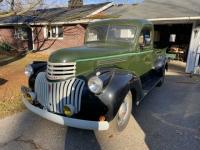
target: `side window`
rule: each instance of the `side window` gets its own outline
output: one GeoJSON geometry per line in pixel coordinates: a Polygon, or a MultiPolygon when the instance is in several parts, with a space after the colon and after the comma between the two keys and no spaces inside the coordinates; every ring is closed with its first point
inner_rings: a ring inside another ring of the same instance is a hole
{"type": "Polygon", "coordinates": [[[138,42],[141,49],[145,49],[143,48],[150,46],[152,38],[151,31],[152,30],[142,30],[142,31],[139,38],[138,42]]]}

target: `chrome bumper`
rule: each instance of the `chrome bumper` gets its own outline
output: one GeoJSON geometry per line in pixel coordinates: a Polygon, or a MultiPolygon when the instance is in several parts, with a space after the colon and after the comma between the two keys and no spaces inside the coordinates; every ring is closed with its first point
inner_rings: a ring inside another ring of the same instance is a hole
{"type": "Polygon", "coordinates": [[[109,123],[106,121],[94,121],[84,120],[72,118],[62,116],[46,111],[48,110],[41,109],[31,104],[27,99],[25,95],[26,95],[22,89],[22,100],[26,107],[32,112],[46,119],[61,125],[64,125],[77,128],[92,130],[108,130],[109,128],[109,123]]]}

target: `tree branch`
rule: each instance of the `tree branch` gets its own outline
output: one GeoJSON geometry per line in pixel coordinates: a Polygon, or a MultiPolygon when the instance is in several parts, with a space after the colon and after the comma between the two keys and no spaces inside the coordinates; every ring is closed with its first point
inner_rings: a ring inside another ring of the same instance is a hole
{"type": "Polygon", "coordinates": [[[41,4],[42,0],[37,0],[35,3],[31,4],[28,8],[24,9],[19,12],[11,11],[4,14],[0,14],[0,18],[9,17],[10,16],[17,15],[21,15],[29,11],[30,10],[34,9],[36,7],[40,4],[41,4]]]}

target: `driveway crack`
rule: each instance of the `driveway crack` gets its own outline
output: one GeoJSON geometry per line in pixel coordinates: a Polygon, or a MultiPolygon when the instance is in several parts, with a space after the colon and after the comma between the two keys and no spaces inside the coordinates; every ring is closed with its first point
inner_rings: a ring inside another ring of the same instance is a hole
{"type": "Polygon", "coordinates": [[[14,142],[18,142],[22,144],[26,144],[30,145],[33,149],[38,150],[48,150],[43,148],[42,147],[42,146],[36,143],[34,140],[30,139],[25,139],[21,138],[24,136],[21,135],[5,143],[0,143],[0,147],[4,147],[9,145],[10,144],[14,142]]]}

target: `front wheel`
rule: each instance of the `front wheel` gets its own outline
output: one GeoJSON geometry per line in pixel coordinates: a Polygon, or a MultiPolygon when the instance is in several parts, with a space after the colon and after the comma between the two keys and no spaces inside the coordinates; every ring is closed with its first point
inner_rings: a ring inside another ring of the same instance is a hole
{"type": "Polygon", "coordinates": [[[111,123],[113,125],[114,129],[114,130],[121,131],[125,129],[129,121],[132,110],[132,95],[130,91],[129,91],[127,95],[125,97],[115,117],[111,123]]]}

